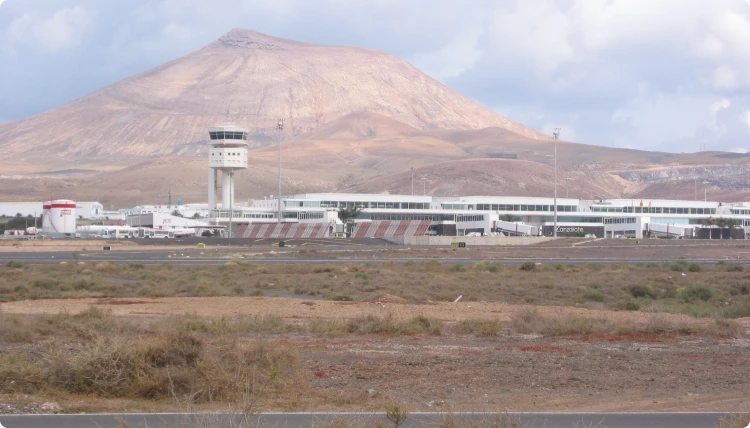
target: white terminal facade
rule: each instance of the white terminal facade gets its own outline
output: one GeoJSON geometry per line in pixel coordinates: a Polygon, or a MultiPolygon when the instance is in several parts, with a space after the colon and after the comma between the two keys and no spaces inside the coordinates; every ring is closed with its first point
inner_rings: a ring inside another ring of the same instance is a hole
{"type": "MultiPolygon", "coordinates": [[[[328,222],[336,218],[335,211],[342,207],[362,207],[361,214],[354,223],[383,220],[431,220],[431,231],[441,230],[443,234],[459,235],[478,234],[483,236],[508,235],[552,236],[554,221],[554,198],[491,196],[440,197],[378,194],[332,194],[301,194],[282,198],[284,221],[297,222],[328,222]]],[[[558,235],[593,235],[597,237],[623,236],[641,238],[647,236],[698,237],[696,229],[705,227],[716,219],[732,219],[735,225],[743,228],[750,225],[750,204],[700,201],[633,199],[583,200],[558,197],[558,235]]],[[[253,200],[234,214],[237,222],[266,222],[276,218],[278,198],[253,200]]]]}

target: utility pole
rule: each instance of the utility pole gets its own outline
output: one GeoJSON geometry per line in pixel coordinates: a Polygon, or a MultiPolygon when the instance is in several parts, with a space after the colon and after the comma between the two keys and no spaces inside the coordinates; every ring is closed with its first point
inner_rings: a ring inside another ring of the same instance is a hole
{"type": "Polygon", "coordinates": [[[421,180],[422,180],[423,184],[423,196],[426,196],[426,181],[427,179],[423,177],[421,180]]]}
{"type": "Polygon", "coordinates": [[[557,195],[557,142],[561,130],[558,126],[558,128],[554,128],[553,134],[554,144],[554,218],[553,233],[553,237],[557,238],[557,222],[558,218],[557,195]]]}
{"type": "Polygon", "coordinates": [[[284,119],[282,118],[278,120],[276,130],[279,131],[278,158],[278,223],[281,224],[282,222],[282,210],[281,203],[282,205],[281,196],[281,168],[282,150],[281,152],[282,137],[284,126],[284,119]]]}
{"type": "Polygon", "coordinates": [[[572,179],[569,177],[565,177],[564,179],[566,182],[566,198],[570,197],[569,196],[569,181],[572,179]]]}

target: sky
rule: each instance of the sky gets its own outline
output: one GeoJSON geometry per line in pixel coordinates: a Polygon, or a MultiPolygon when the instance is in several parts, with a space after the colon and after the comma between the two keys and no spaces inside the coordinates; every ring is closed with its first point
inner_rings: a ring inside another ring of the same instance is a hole
{"type": "Polygon", "coordinates": [[[20,119],[51,109],[95,90],[198,49],[236,27],[307,42],[368,47],[399,56],[460,93],[513,120],[549,134],[560,126],[562,139],[596,145],[677,152],[716,150],[743,152],[750,150],[750,0],[233,0],[0,0],[0,122],[20,119]]]}

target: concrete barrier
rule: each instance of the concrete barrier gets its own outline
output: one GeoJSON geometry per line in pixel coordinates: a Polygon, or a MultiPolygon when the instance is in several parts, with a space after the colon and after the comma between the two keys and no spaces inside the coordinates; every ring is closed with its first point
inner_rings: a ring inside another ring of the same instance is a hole
{"type": "Polygon", "coordinates": [[[485,237],[445,236],[401,236],[397,237],[383,237],[382,239],[395,244],[413,246],[449,246],[455,242],[465,242],[467,247],[476,246],[512,246],[533,245],[555,239],[551,237],[497,237],[491,236],[485,237]]]}

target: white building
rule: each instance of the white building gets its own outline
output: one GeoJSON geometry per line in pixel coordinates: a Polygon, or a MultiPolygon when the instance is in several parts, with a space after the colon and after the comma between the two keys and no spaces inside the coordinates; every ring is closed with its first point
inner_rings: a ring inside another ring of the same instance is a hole
{"type": "MultiPolygon", "coordinates": [[[[408,195],[368,194],[324,194],[304,194],[282,197],[284,221],[308,221],[331,222],[331,216],[326,214],[342,207],[359,207],[363,209],[356,222],[387,220],[430,220],[434,227],[454,224],[456,235],[473,234],[489,235],[496,234],[526,234],[530,231],[552,237],[555,221],[554,198],[490,196],[439,197],[408,195]],[[520,228],[512,224],[533,226],[520,228]]],[[[710,219],[722,218],[734,220],[736,225],[750,227],[750,204],[738,203],[730,204],[706,201],[654,200],[643,199],[583,200],[557,197],[557,215],[558,235],[591,235],[599,237],[629,236],[639,238],[650,235],[661,236],[692,236],[700,228],[705,228],[710,219]],[[672,228],[649,225],[672,225],[672,228]]],[[[246,208],[242,208],[233,213],[233,222],[275,222],[278,198],[270,197],[251,201],[246,208]]],[[[452,227],[445,227],[443,232],[452,230],[452,227]]]]}

